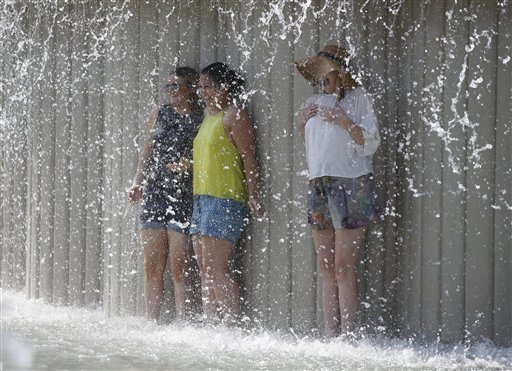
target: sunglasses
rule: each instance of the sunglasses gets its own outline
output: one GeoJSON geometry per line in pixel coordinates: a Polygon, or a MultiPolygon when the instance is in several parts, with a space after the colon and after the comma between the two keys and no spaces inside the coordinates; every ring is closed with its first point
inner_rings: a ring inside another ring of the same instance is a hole
{"type": "Polygon", "coordinates": [[[164,85],[165,90],[168,92],[177,92],[181,87],[181,85],[176,82],[172,82],[174,83],[168,83],[164,85]]]}

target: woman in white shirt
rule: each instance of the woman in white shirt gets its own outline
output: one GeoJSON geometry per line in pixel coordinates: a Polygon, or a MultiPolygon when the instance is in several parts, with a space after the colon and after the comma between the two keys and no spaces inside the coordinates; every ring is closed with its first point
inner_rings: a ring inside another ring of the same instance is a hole
{"type": "Polygon", "coordinates": [[[345,49],[335,45],[328,45],[317,55],[296,61],[296,67],[304,78],[321,89],[322,93],[311,96],[298,116],[298,128],[305,141],[309,175],[308,210],[308,221],[311,225],[322,281],[325,336],[333,337],[353,330],[359,302],[357,274],[358,251],[364,242],[369,225],[381,221],[383,217],[377,203],[373,177],[372,158],[380,142],[377,120],[369,94],[355,81],[348,66],[349,55],[345,49]]]}

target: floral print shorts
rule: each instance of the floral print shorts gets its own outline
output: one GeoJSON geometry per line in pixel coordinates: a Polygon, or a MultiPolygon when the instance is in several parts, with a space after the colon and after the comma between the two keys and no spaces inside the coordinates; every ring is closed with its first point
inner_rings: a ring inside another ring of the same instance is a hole
{"type": "Polygon", "coordinates": [[[310,180],[308,195],[308,221],[313,228],[321,230],[331,226],[335,229],[355,229],[367,226],[373,223],[380,223],[383,219],[383,214],[378,205],[373,176],[371,173],[357,178],[329,177],[321,177],[310,180]]]}

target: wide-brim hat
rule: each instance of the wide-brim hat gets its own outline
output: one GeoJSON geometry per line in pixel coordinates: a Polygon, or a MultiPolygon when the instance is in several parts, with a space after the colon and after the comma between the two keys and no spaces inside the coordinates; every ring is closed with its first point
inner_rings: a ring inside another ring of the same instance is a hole
{"type": "Polygon", "coordinates": [[[336,45],[326,45],[317,55],[308,57],[295,61],[295,65],[300,74],[308,81],[312,82],[321,80],[326,74],[332,71],[341,71],[346,69],[348,64],[349,54],[346,49],[336,45]]]}

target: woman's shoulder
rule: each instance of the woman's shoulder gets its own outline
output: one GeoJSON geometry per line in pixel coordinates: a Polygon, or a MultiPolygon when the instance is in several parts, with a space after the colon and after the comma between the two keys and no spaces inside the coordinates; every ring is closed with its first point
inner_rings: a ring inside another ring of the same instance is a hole
{"type": "Polygon", "coordinates": [[[346,90],[345,92],[345,96],[351,95],[353,96],[357,96],[369,94],[367,90],[366,90],[364,86],[359,85],[354,88],[349,90],[346,90]]]}
{"type": "Polygon", "coordinates": [[[224,111],[224,118],[225,120],[234,121],[249,119],[249,116],[246,110],[242,108],[235,105],[229,105],[224,111]]]}
{"type": "Polygon", "coordinates": [[[362,86],[358,86],[353,89],[347,92],[347,95],[352,95],[356,97],[365,96],[370,96],[369,92],[362,86]]]}
{"type": "Polygon", "coordinates": [[[343,100],[350,101],[356,103],[356,101],[358,105],[363,104],[372,104],[372,97],[370,93],[363,87],[361,86],[357,86],[357,87],[347,92],[346,92],[345,96],[343,100]]]}

